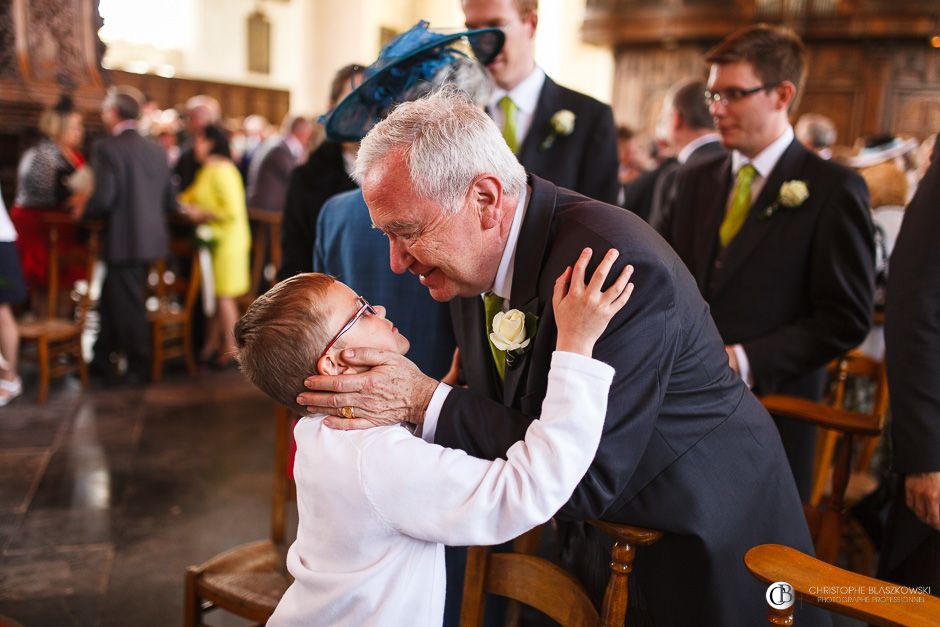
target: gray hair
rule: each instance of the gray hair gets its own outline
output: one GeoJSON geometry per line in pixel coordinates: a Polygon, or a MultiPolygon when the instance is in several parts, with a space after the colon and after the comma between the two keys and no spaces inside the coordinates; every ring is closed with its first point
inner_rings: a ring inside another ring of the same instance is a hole
{"type": "Polygon", "coordinates": [[[518,199],[526,183],[525,171],[505,142],[499,129],[480,107],[471,102],[465,94],[448,85],[417,100],[400,104],[387,118],[376,125],[363,140],[360,147],[353,177],[361,185],[368,172],[389,155],[400,152],[405,160],[413,187],[418,194],[439,203],[444,211],[451,214],[458,213],[471,182],[482,173],[492,173],[502,182],[504,195],[518,199]]]}
{"type": "Polygon", "coordinates": [[[802,141],[807,142],[814,148],[819,149],[827,148],[834,144],[837,138],[837,134],[834,124],[830,118],[819,114],[812,113],[808,113],[801,116],[798,121],[795,128],[795,133],[798,139],[802,141]]]}

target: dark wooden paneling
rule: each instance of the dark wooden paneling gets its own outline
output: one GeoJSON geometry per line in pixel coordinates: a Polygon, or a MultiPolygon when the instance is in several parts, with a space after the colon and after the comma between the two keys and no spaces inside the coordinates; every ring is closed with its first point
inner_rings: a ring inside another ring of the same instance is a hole
{"type": "Polygon", "coordinates": [[[187,99],[200,93],[216,98],[220,103],[223,116],[227,118],[239,118],[251,114],[261,114],[276,124],[288,113],[290,104],[290,95],[288,91],[254,86],[218,82],[200,79],[170,78],[147,74],[136,74],[120,71],[110,71],[110,77],[113,84],[131,85],[139,89],[156,102],[161,109],[184,104],[187,99]]]}

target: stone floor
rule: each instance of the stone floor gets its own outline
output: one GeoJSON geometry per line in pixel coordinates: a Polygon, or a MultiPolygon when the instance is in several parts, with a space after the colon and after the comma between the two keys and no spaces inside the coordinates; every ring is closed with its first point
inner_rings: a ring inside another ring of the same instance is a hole
{"type": "MultiPolygon", "coordinates": [[[[35,388],[0,412],[0,614],[27,626],[168,626],[182,623],[183,569],[237,544],[268,537],[270,526],[270,492],[273,463],[273,405],[235,371],[188,376],[172,372],[159,384],[133,389],[82,391],[76,381],[59,382],[43,407],[35,403],[35,388]]],[[[246,624],[218,614],[206,621],[217,626],[246,624]]]]}

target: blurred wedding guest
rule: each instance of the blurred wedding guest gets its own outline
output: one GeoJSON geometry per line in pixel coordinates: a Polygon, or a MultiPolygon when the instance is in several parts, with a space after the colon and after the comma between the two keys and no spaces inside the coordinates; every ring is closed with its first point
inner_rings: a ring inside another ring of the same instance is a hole
{"type": "Polygon", "coordinates": [[[646,219],[657,231],[665,219],[664,215],[673,197],[676,177],[682,168],[693,167],[697,164],[724,154],[719,135],[715,130],[714,122],[704,100],[705,82],[697,79],[687,80],[672,85],[664,100],[663,111],[658,128],[658,133],[676,154],[675,162],[660,165],[650,197],[646,219]]]}
{"type": "Polygon", "coordinates": [[[886,319],[887,374],[891,397],[893,467],[898,483],[881,553],[878,577],[913,587],[927,587],[934,596],[940,592],[940,324],[937,313],[940,308],[940,250],[935,241],[940,228],[940,161],[935,154],[913,200],[907,208],[891,261],[891,273],[888,285],[886,319]]]}
{"type": "Polygon", "coordinates": [[[312,121],[302,116],[293,116],[286,121],[284,134],[273,139],[272,145],[264,153],[262,158],[253,160],[250,167],[247,188],[248,207],[274,212],[283,212],[290,175],[303,156],[312,135],[314,126],[312,121]]]}
{"type": "Polygon", "coordinates": [[[915,191],[919,180],[918,169],[918,141],[912,138],[904,138],[887,133],[868,137],[864,139],[864,146],[856,152],[844,159],[845,164],[859,170],[887,162],[903,172],[907,180],[907,197],[904,204],[910,201],[915,191]]]}
{"type": "Polygon", "coordinates": [[[170,168],[174,168],[180,156],[180,148],[178,140],[178,133],[181,125],[178,114],[175,109],[166,109],[155,114],[150,129],[150,134],[163,148],[167,156],[167,161],[170,168]]]}
{"type": "Polygon", "coordinates": [[[538,22],[538,0],[461,0],[467,29],[490,27],[502,28],[507,40],[500,54],[487,67],[496,85],[486,111],[501,130],[503,137],[526,170],[555,184],[603,202],[614,203],[617,198],[617,149],[612,108],[588,96],[555,83],[535,61],[535,39],[538,22]]]}
{"type": "Polygon", "coordinates": [[[263,115],[253,114],[246,117],[242,126],[243,134],[237,147],[234,137],[232,141],[233,156],[238,155],[237,164],[244,180],[247,181],[252,160],[257,150],[263,143],[267,136],[269,125],[268,121],[263,115]]]}
{"type": "Polygon", "coordinates": [[[92,160],[95,172],[95,189],[85,208],[84,218],[105,220],[102,255],[108,269],[99,301],[100,332],[94,347],[92,371],[109,383],[143,383],[149,372],[151,354],[149,329],[145,304],[149,264],[166,254],[168,238],[165,217],[177,208],[165,153],[158,144],[140,135],[137,125],[141,104],[139,92],[130,86],[109,89],[102,106],[102,119],[109,134],[95,145],[92,160]],[[118,371],[122,355],[127,359],[127,372],[118,371]]]}
{"type": "Polygon", "coordinates": [[[807,113],[800,117],[794,128],[795,136],[805,147],[814,152],[823,159],[832,159],[832,147],[837,139],[837,133],[834,124],[830,118],[819,114],[807,113]]]}
{"type": "Polygon", "coordinates": [[[625,191],[628,186],[644,173],[654,168],[656,164],[649,156],[641,137],[630,127],[621,125],[617,127],[618,183],[618,188],[616,200],[617,205],[623,207],[627,201],[625,191]]]}
{"type": "Polygon", "coordinates": [[[212,277],[216,298],[216,311],[209,321],[199,359],[213,367],[224,367],[235,364],[234,327],[238,317],[238,307],[235,299],[249,291],[249,260],[250,236],[244,189],[240,174],[232,161],[228,135],[220,126],[211,123],[194,136],[194,154],[201,167],[193,184],[179,195],[182,212],[194,222],[209,225],[208,243],[212,261],[212,277]]]}
{"type": "Polygon", "coordinates": [[[188,99],[186,103],[186,122],[187,140],[182,144],[179,158],[174,169],[176,180],[177,189],[184,190],[192,185],[200,165],[195,156],[193,148],[193,139],[206,126],[219,122],[221,115],[221,109],[217,99],[204,95],[197,95],[188,99]]]}
{"type": "MultiPolygon", "coordinates": [[[[24,276],[29,290],[44,288],[48,282],[49,231],[45,221],[48,212],[78,214],[91,192],[93,183],[91,170],[80,150],[84,132],[81,112],[73,110],[71,98],[64,95],[56,106],[45,111],[40,118],[39,126],[42,136],[37,145],[25,152],[20,161],[17,174],[17,191],[10,215],[18,234],[17,244],[24,276]]],[[[59,250],[82,250],[78,226],[65,224],[59,228],[59,250]]],[[[85,275],[83,263],[61,267],[60,280],[63,285],[85,275]]],[[[40,309],[45,302],[40,297],[34,305],[40,309]]]]}
{"type": "MultiPolygon", "coordinates": [[[[758,24],[734,32],[707,53],[705,60],[709,66],[706,99],[728,155],[688,168],[678,176],[671,214],[660,230],[692,272],[725,343],[730,366],[757,395],[785,394],[820,400],[827,378],[826,363],[859,345],[871,327],[874,281],[874,244],[867,186],[859,175],[806,149],[795,137],[788,115],[803,88],[807,50],[798,35],[788,28],[758,24]]],[[[816,427],[784,419],[776,420],[803,501],[809,500],[816,436],[816,427]]]]}
{"type": "MultiPolygon", "coordinates": [[[[317,221],[322,205],[333,195],[357,188],[350,175],[355,161],[357,142],[340,142],[326,140],[313,151],[305,162],[294,169],[290,176],[287,188],[281,232],[282,263],[277,275],[279,280],[301,273],[313,271],[312,263],[317,221]]],[[[363,65],[351,64],[339,69],[334,76],[330,87],[329,108],[333,108],[354,89],[358,82],[357,76],[363,71],[363,65]]]]}
{"type": "Polygon", "coordinates": [[[27,292],[23,279],[18,256],[14,243],[18,235],[8,215],[0,192],[0,407],[4,407],[23,392],[22,380],[18,375],[17,364],[19,340],[18,328],[11,307],[25,301],[27,292]]]}

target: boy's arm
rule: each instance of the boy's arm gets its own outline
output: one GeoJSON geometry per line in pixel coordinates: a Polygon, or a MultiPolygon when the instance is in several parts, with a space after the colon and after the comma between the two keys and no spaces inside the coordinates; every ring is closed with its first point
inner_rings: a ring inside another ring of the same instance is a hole
{"type": "Polygon", "coordinates": [[[553,356],[548,388],[541,418],[530,425],[525,439],[509,449],[506,460],[487,461],[471,457],[464,452],[433,445],[405,434],[390,447],[372,444],[361,451],[360,476],[365,491],[379,516],[401,533],[423,540],[455,545],[486,545],[504,542],[547,520],[565,503],[591,463],[599,444],[613,368],[595,360],[570,353],[556,352],[553,356]]]}

